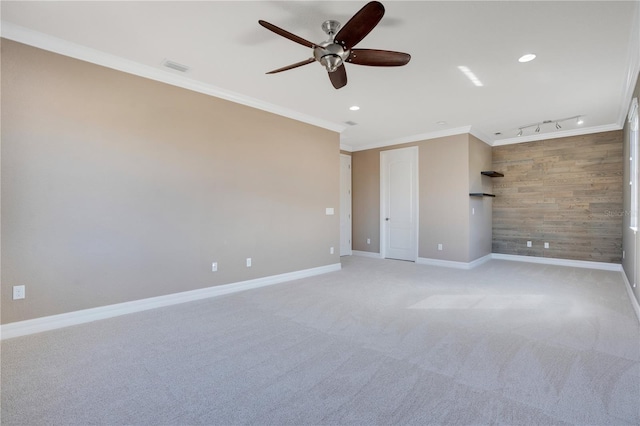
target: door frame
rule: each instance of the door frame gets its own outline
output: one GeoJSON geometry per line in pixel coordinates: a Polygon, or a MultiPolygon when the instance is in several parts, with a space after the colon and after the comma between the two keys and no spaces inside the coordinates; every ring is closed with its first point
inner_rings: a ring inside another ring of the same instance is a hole
{"type": "Polygon", "coordinates": [[[386,245],[387,245],[385,228],[386,224],[385,218],[387,209],[388,195],[386,190],[388,179],[385,163],[388,153],[404,150],[412,153],[412,159],[415,165],[412,178],[413,190],[411,194],[414,208],[415,220],[414,228],[415,248],[413,255],[413,261],[418,261],[419,239],[419,190],[418,186],[419,180],[419,149],[417,145],[411,147],[380,151],[380,258],[386,258],[386,245]]]}
{"type": "Polygon", "coordinates": [[[353,245],[352,240],[353,229],[352,220],[353,216],[352,209],[352,156],[344,154],[340,154],[340,231],[340,245],[339,252],[340,256],[352,255],[353,251],[352,250],[353,245]],[[343,188],[344,176],[343,177],[342,163],[343,159],[348,159],[348,192],[349,190],[348,220],[349,224],[348,228],[348,237],[349,241],[347,249],[343,252],[342,247],[343,249],[342,242],[344,237],[343,233],[342,224],[343,216],[346,212],[344,210],[345,206],[342,205],[344,186],[343,188]]]}

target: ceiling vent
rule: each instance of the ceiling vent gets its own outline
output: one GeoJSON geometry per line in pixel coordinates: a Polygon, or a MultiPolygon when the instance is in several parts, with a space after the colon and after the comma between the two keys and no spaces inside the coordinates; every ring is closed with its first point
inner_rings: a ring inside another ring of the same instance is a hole
{"type": "Polygon", "coordinates": [[[184,73],[188,72],[191,68],[187,66],[173,61],[167,60],[165,60],[162,65],[167,68],[169,68],[179,72],[184,73]]]}
{"type": "Polygon", "coordinates": [[[358,123],[351,121],[346,121],[343,123],[350,126],[354,126],[358,124],[358,123]]]}

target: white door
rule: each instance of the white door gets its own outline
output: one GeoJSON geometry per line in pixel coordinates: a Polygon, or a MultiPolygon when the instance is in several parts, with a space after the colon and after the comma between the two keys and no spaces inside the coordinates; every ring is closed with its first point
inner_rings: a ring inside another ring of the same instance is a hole
{"type": "Polygon", "coordinates": [[[351,185],[352,178],[351,169],[351,156],[341,154],[340,157],[340,255],[343,256],[352,254],[352,224],[351,220],[352,212],[351,185]]]}
{"type": "Polygon", "coordinates": [[[381,257],[404,260],[416,261],[418,256],[418,147],[412,147],[381,152],[381,257]]]}

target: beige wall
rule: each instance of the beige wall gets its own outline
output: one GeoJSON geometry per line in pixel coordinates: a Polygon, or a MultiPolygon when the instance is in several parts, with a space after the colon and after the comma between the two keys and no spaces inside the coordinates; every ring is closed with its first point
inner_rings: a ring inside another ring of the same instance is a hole
{"type": "Polygon", "coordinates": [[[339,208],[339,134],[237,104],[57,55],[2,39],[2,195],[2,324],[11,322],[339,263],[339,215],[325,216],[325,207],[339,208]],[[26,300],[12,301],[12,285],[26,285],[26,300]],[[219,272],[211,273],[211,261],[218,261],[219,272]],[[254,260],[251,268],[244,267],[247,256],[254,260]],[[329,246],[334,246],[336,255],[329,255],[329,246]]]}
{"type": "Polygon", "coordinates": [[[389,147],[353,152],[352,157],[353,189],[353,250],[380,253],[380,151],[415,146],[419,147],[419,257],[460,262],[467,262],[490,253],[491,215],[491,201],[479,202],[483,210],[470,219],[470,171],[476,172],[476,168],[491,164],[491,147],[467,134],[462,134],[389,147]],[[443,245],[443,251],[437,251],[438,243],[443,245]],[[367,238],[371,239],[371,244],[366,243],[367,238]],[[469,158],[472,151],[475,159],[469,158]]]}
{"type": "Polygon", "coordinates": [[[620,263],[621,259],[622,232],[623,150],[622,131],[608,132],[503,146],[493,147],[493,162],[495,170],[503,172],[505,177],[494,180],[493,241],[493,253],[499,253],[603,262],[620,263]],[[549,242],[550,248],[544,249],[543,242],[549,242]],[[532,248],[527,248],[526,241],[532,241],[532,248]]]}
{"type": "Polygon", "coordinates": [[[420,179],[419,185],[420,197],[419,206],[420,212],[419,257],[442,260],[467,262],[469,251],[469,179],[468,158],[469,154],[468,133],[422,141],[419,145],[419,157],[420,179]],[[437,251],[438,243],[443,245],[443,251],[437,251]]]}
{"type": "MultiPolygon", "coordinates": [[[[639,284],[637,264],[640,259],[640,251],[635,250],[640,242],[640,236],[630,229],[630,216],[631,212],[630,203],[630,194],[631,189],[628,183],[630,180],[630,166],[629,161],[624,161],[623,198],[623,208],[621,212],[623,248],[625,255],[622,261],[623,268],[629,281],[632,285],[636,283],[636,287],[632,288],[636,298],[640,303],[640,288],[637,284],[639,284]]],[[[623,131],[624,159],[629,158],[629,140],[630,136],[628,119],[625,119],[625,123],[623,131]]],[[[637,78],[633,97],[640,98],[640,78],[637,78]]],[[[640,196],[640,187],[635,189],[640,196]]]]}

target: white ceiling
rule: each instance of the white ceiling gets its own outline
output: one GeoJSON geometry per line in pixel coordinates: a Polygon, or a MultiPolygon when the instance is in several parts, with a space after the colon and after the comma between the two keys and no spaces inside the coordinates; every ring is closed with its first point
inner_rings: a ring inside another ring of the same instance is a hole
{"type": "Polygon", "coordinates": [[[338,91],[333,88],[323,67],[316,63],[269,76],[265,72],[311,57],[311,50],[274,34],[257,24],[260,18],[316,43],[327,39],[319,25],[329,18],[345,23],[366,1],[153,2],[1,2],[2,36],[60,53],[262,108],[341,132],[342,148],[354,150],[468,131],[493,145],[621,128],[640,60],[640,9],[637,1],[535,2],[383,1],[387,12],[378,26],[357,47],[403,51],[412,54],[411,62],[405,67],[377,68],[346,64],[349,84],[338,91]],[[554,123],[541,126],[540,134],[526,128],[522,137],[515,136],[520,126],[583,114],[585,123],[580,126],[570,119],[557,131],[554,123]],[[186,75],[161,67],[166,58],[192,68],[186,75]],[[456,67],[468,66],[484,84],[476,88],[456,67]],[[538,56],[534,61],[523,64],[516,59],[530,51],[538,56]],[[354,104],[362,108],[355,112],[348,110],[354,104]]]}

